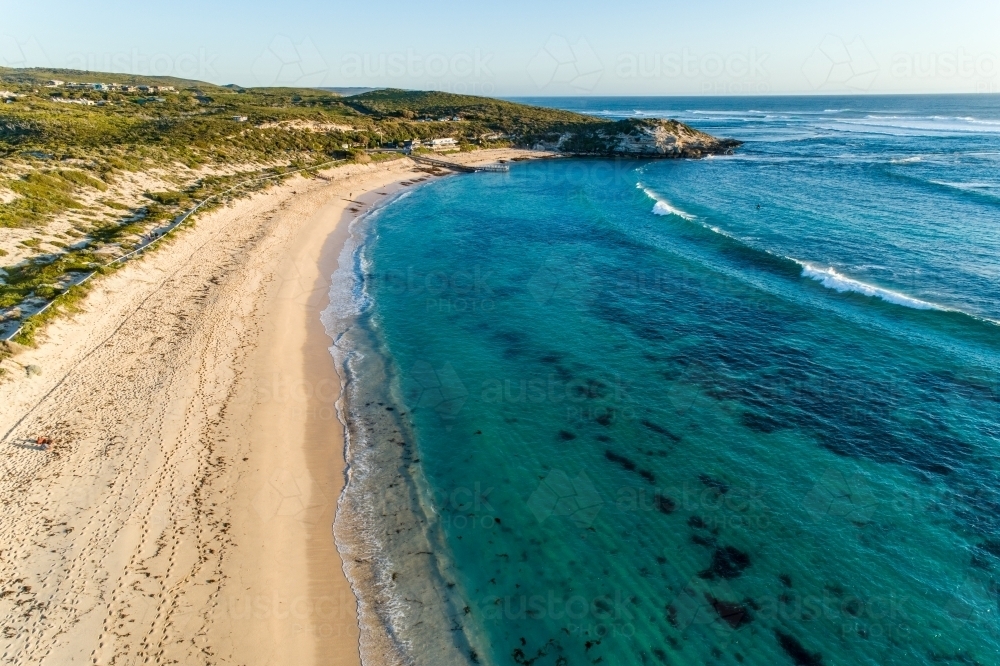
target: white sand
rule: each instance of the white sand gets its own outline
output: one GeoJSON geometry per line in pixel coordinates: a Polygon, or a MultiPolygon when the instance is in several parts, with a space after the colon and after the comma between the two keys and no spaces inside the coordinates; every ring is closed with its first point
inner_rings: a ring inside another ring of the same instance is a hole
{"type": "MultiPolygon", "coordinates": [[[[200,218],[163,248],[98,281],[79,314],[50,324],[37,345],[3,364],[8,368],[38,365],[40,376],[18,370],[0,383],[0,465],[0,650],[3,664],[359,664],[356,604],[330,530],[343,480],[343,432],[334,410],[340,387],[319,315],[326,305],[329,282],[353,212],[346,196],[372,204],[416,174],[409,159],[385,164],[343,167],[325,172],[322,180],[297,178],[200,218]],[[30,441],[41,434],[55,441],[46,451],[30,441]]],[[[478,161],[494,161],[505,154],[485,150],[478,161]]]]}

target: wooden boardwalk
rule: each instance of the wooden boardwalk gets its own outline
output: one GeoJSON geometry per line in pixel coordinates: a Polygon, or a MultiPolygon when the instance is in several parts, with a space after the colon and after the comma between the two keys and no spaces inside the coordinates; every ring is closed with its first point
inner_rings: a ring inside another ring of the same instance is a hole
{"type": "Polygon", "coordinates": [[[475,165],[462,165],[420,155],[410,154],[409,157],[417,162],[445,168],[456,171],[469,172],[509,172],[509,166],[505,164],[475,165]]]}

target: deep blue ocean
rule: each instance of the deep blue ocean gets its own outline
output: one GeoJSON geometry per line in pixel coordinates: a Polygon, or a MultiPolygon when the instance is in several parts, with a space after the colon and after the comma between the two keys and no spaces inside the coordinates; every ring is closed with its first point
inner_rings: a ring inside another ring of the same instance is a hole
{"type": "Polygon", "coordinates": [[[351,481],[341,505],[361,516],[347,538],[368,539],[370,615],[387,625],[401,655],[415,663],[684,665],[1000,664],[1000,105],[997,96],[886,97],[518,99],[612,118],[667,117],[745,143],[734,155],[697,161],[561,159],[514,163],[509,173],[462,174],[421,185],[355,226],[356,242],[341,262],[352,274],[353,322],[337,344],[350,369],[351,481]]]}

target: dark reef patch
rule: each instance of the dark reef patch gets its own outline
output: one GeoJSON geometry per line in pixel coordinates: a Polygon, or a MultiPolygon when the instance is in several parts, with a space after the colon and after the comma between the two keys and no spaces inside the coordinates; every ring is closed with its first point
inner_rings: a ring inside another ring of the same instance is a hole
{"type": "Polygon", "coordinates": [[[637,467],[636,463],[630,459],[614,452],[606,449],[605,454],[606,459],[619,465],[627,471],[636,471],[637,467]]]}
{"type": "Polygon", "coordinates": [[[797,666],[821,666],[823,662],[823,656],[819,653],[811,653],[794,637],[779,630],[775,630],[775,634],[782,648],[797,666]]]}
{"type": "Polygon", "coordinates": [[[607,393],[607,385],[599,380],[593,379],[589,379],[584,383],[573,386],[573,393],[577,398],[586,399],[595,399],[605,397],[607,393]]]}
{"type": "Polygon", "coordinates": [[[645,419],[641,420],[642,425],[653,432],[664,436],[675,442],[681,441],[681,437],[673,433],[664,427],[645,419]]]}
{"type": "Polygon", "coordinates": [[[706,600],[720,618],[733,628],[737,629],[746,624],[752,623],[752,617],[748,608],[739,603],[725,601],[706,593],[705,598],[706,600]]]}
{"type": "Polygon", "coordinates": [[[669,497],[657,493],[654,497],[654,503],[656,507],[661,513],[668,514],[673,513],[676,508],[676,502],[669,497]]]}
{"type": "Polygon", "coordinates": [[[699,479],[703,485],[721,494],[726,494],[729,490],[729,486],[724,482],[705,474],[700,474],[699,479]]]}
{"type": "Polygon", "coordinates": [[[742,413],[741,418],[743,425],[752,430],[760,433],[769,434],[788,426],[770,416],[747,411],[742,413]]]}
{"type": "Polygon", "coordinates": [[[712,560],[709,568],[699,573],[699,577],[706,579],[713,579],[717,577],[728,579],[739,577],[752,562],[748,554],[732,546],[717,548],[713,553],[712,560]]]}

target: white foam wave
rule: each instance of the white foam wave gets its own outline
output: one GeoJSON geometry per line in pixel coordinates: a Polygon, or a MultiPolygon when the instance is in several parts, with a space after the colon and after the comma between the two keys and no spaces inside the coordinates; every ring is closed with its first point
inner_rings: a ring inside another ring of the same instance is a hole
{"type": "Polygon", "coordinates": [[[927,132],[932,134],[949,133],[967,134],[972,133],[995,133],[1000,132],[1000,124],[994,122],[965,117],[869,115],[859,119],[845,119],[837,120],[840,126],[832,129],[852,129],[856,131],[863,129],[871,132],[877,130],[900,130],[906,132],[927,132]]]}
{"type": "Polygon", "coordinates": [[[823,286],[840,292],[852,292],[871,297],[876,297],[891,303],[920,310],[936,310],[947,311],[948,308],[903,294],[899,292],[869,284],[846,276],[832,268],[826,268],[793,259],[803,267],[802,275],[821,282],[823,286]]]}
{"type": "Polygon", "coordinates": [[[657,201],[654,206],[652,212],[658,215],[675,215],[687,220],[693,220],[695,217],[672,206],[668,203],[664,201],[657,201]]]}
{"type": "Polygon", "coordinates": [[[973,182],[954,182],[931,180],[930,182],[934,184],[957,189],[971,191],[978,191],[994,189],[1000,187],[997,183],[973,182]]]}
{"type": "Polygon", "coordinates": [[[686,220],[694,220],[695,216],[677,208],[664,199],[660,197],[650,190],[642,186],[642,183],[637,183],[637,188],[642,190],[647,196],[655,202],[654,206],[652,210],[653,214],[664,216],[674,215],[686,220]]]}
{"type": "Polygon", "coordinates": [[[331,276],[331,282],[328,294],[329,304],[321,313],[320,317],[328,334],[336,341],[349,325],[349,320],[363,313],[371,303],[361,276],[370,271],[369,261],[362,251],[366,230],[371,221],[387,208],[411,195],[412,191],[406,191],[395,196],[352,221],[349,228],[349,235],[338,258],[338,267],[331,276]]]}

